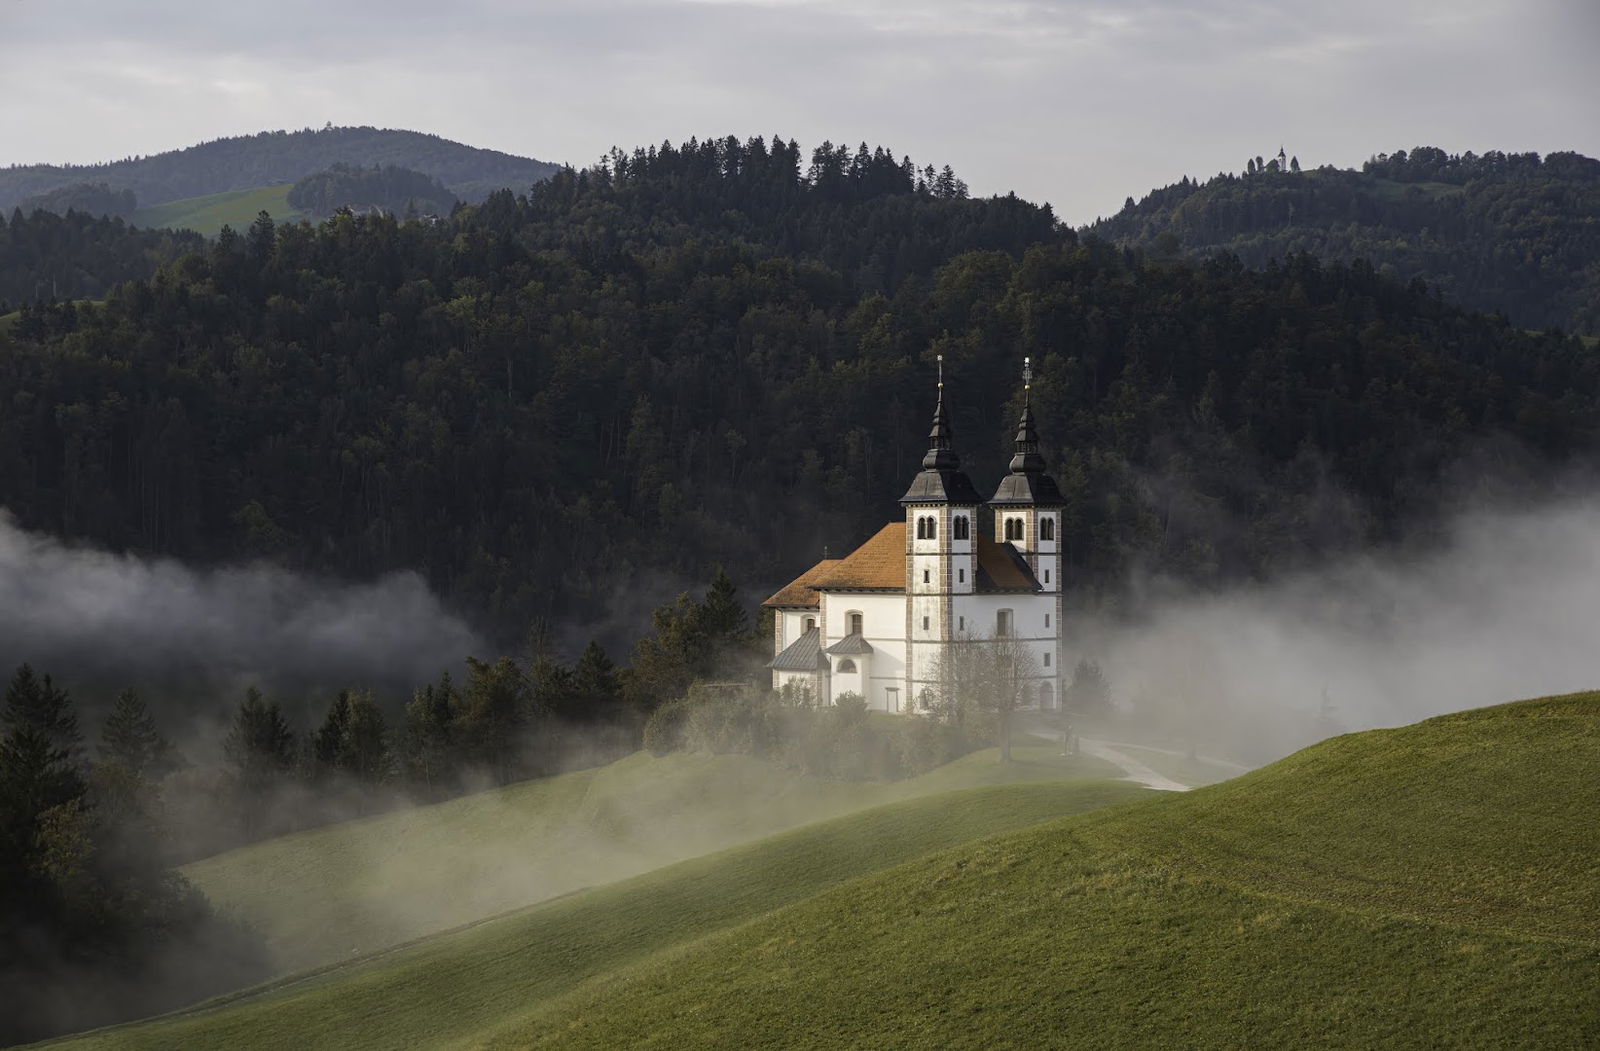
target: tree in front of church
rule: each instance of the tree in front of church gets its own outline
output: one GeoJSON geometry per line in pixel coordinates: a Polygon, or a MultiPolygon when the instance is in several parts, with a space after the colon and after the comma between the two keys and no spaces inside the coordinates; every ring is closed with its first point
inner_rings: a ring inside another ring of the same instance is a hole
{"type": "Polygon", "coordinates": [[[1008,633],[983,636],[964,634],[942,649],[933,666],[934,687],[931,710],[936,717],[949,722],[964,732],[993,738],[999,747],[1001,762],[1011,762],[1011,740],[1015,713],[1026,703],[1041,675],[1038,657],[1026,642],[1008,633]]]}

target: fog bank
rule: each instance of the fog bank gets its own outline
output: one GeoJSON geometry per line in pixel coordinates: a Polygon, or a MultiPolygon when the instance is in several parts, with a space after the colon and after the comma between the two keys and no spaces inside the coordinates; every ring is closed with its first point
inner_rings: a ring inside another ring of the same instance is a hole
{"type": "Polygon", "coordinates": [[[407,689],[459,665],[467,654],[487,652],[465,621],[447,611],[417,573],[395,573],[371,582],[340,584],[317,580],[261,564],[201,570],[170,560],[115,554],[24,531],[0,508],[0,668],[27,660],[65,680],[108,675],[130,683],[193,678],[210,681],[251,679],[267,683],[341,683],[407,689]]]}
{"type": "Polygon", "coordinates": [[[1256,761],[1274,758],[1329,733],[1399,725],[1442,713],[1540,695],[1600,688],[1600,496],[1537,506],[1462,514],[1433,549],[1365,556],[1264,584],[1163,602],[1137,624],[1113,626],[1087,618],[1070,627],[1065,650],[1100,659],[1130,729],[1148,729],[1173,739],[1190,737],[1220,755],[1256,761]]]}

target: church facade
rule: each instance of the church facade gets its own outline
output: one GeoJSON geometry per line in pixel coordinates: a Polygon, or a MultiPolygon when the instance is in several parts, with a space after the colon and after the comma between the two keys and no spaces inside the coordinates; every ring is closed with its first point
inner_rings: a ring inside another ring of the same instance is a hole
{"type": "Polygon", "coordinates": [[[1032,653],[1022,695],[1025,703],[1053,709],[1061,698],[1061,626],[1063,609],[1060,546],[1062,496],[1041,455],[1031,406],[1025,401],[1009,472],[987,502],[962,470],[953,443],[941,378],[928,451],[901,502],[905,512],[844,558],[822,560],[763,603],[774,611],[774,658],[769,662],[775,690],[793,683],[825,705],[848,691],[862,695],[872,710],[896,712],[926,710],[938,694],[952,647],[980,645],[999,636],[1032,653]]]}

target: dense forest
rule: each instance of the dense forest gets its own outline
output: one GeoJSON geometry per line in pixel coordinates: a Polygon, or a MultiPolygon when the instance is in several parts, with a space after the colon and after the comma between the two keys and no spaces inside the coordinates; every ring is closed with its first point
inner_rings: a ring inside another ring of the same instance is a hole
{"type": "Polygon", "coordinates": [[[1223,174],[1203,183],[1185,178],[1136,202],[1131,197],[1119,213],[1088,228],[1094,235],[1161,253],[1203,258],[1225,251],[1256,268],[1300,252],[1347,263],[1361,258],[1403,281],[1421,277],[1454,301],[1484,312],[1504,312],[1519,326],[1600,335],[1600,161],[1574,153],[1451,155],[1430,146],[1373,157],[1359,172],[1325,167],[1307,171],[1273,160],[1250,159],[1241,175],[1223,174]]]}
{"type": "Polygon", "coordinates": [[[919,457],[932,401],[932,356],[946,356],[958,446],[981,488],[1004,469],[1023,355],[1036,362],[1035,403],[1049,458],[1067,496],[1066,556],[1079,602],[1118,596],[1134,571],[1210,585],[1393,539],[1430,521],[1463,458],[1515,446],[1532,461],[1557,462],[1593,447],[1597,362],[1577,339],[1531,334],[1448,304],[1422,283],[1400,284],[1367,266],[1297,257],[1254,271],[1228,255],[1192,265],[1076,238],[1045,209],[1012,197],[972,200],[957,177],[878,150],[726,139],[615,153],[587,171],[563,171],[522,198],[503,191],[437,225],[343,215],[319,226],[275,227],[269,217],[114,290],[101,306],[28,306],[0,342],[0,491],[25,528],[202,562],[256,558],[354,578],[411,566],[501,641],[541,623],[627,645],[653,604],[722,564],[753,589],[777,587],[830,548],[844,551],[887,519],[919,457]]]}
{"type": "Polygon", "coordinates": [[[132,190],[113,190],[104,182],[70,184],[26,199],[19,207],[22,215],[31,215],[34,211],[43,210],[64,216],[71,210],[94,216],[131,219],[137,208],[137,198],[132,190]]]}
{"type": "Polygon", "coordinates": [[[438,179],[462,200],[480,201],[496,189],[511,188],[520,191],[554,173],[556,165],[456,143],[434,135],[402,130],[331,126],[320,129],[263,132],[255,135],[220,139],[175,151],[93,165],[15,165],[0,170],[0,211],[8,212],[28,198],[77,183],[106,184],[112,191],[132,190],[141,206],[237,190],[290,183],[339,163],[364,167],[392,165],[416,170],[438,179]]]}
{"type": "Polygon", "coordinates": [[[21,303],[97,299],[122,282],[149,277],[162,264],[202,249],[206,241],[199,235],[188,231],[138,230],[130,228],[122,219],[99,217],[78,209],[62,215],[49,210],[26,213],[19,209],[12,212],[9,220],[0,215],[0,315],[5,315],[21,303]]]}
{"type": "Polygon", "coordinates": [[[296,208],[324,218],[330,217],[341,208],[350,208],[357,212],[378,211],[400,216],[447,215],[456,203],[456,198],[437,179],[420,172],[394,166],[361,167],[336,164],[326,170],[309,176],[295,183],[288,193],[288,202],[296,208]]]}
{"type": "Polygon", "coordinates": [[[0,987],[0,1045],[31,1041],[72,1028],[88,1028],[168,1009],[265,977],[267,957],[257,937],[216,916],[203,896],[169,867],[173,859],[160,782],[173,770],[172,752],[137,693],[126,691],[102,726],[92,753],[86,748],[72,697],[48,676],[24,664],[9,677],[0,714],[0,947],[0,987]]]}

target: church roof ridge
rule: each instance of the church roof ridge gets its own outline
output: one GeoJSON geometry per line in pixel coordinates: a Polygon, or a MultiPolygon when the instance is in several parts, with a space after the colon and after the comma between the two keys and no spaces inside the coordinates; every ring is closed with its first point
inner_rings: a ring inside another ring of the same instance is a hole
{"type": "MultiPolygon", "coordinates": [[[[890,522],[844,558],[820,562],[765,602],[765,606],[790,608],[818,606],[821,591],[856,591],[905,592],[907,585],[906,522],[890,522]],[[809,601],[795,600],[802,590],[811,597],[809,601]]],[[[976,575],[974,593],[1040,592],[1042,587],[1027,563],[1010,544],[996,541],[975,532],[976,575]]]]}

